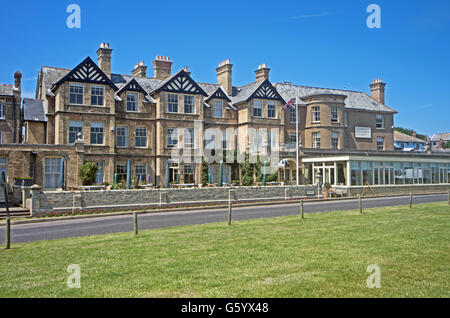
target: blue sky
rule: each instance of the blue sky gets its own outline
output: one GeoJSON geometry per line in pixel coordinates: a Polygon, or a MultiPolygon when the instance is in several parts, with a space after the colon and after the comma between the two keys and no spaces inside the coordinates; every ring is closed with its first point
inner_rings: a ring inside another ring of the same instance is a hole
{"type": "Polygon", "coordinates": [[[450,0],[434,1],[358,1],[354,0],[326,1],[273,0],[181,1],[79,1],[29,1],[3,1],[0,13],[0,29],[2,33],[0,83],[12,84],[14,71],[19,70],[23,73],[23,88],[27,96],[34,95],[37,73],[42,65],[72,68],[89,55],[96,61],[96,50],[101,42],[109,42],[114,50],[112,62],[113,73],[129,74],[136,63],[142,60],[149,66],[149,73],[153,74],[151,63],[156,55],[167,55],[174,61],[173,71],[188,65],[194,79],[200,82],[216,82],[215,68],[220,61],[230,58],[233,64],[233,84],[239,86],[254,81],[254,71],[260,63],[267,63],[271,70],[271,82],[287,81],[308,86],[352,89],[369,92],[369,83],[376,78],[382,78],[386,83],[386,104],[399,112],[395,118],[395,125],[415,129],[420,133],[430,134],[450,131],[450,0]],[[381,8],[381,29],[370,29],[366,26],[367,6],[376,2],[381,8]],[[81,29],[68,29],[66,8],[71,2],[81,6],[81,29]]]}

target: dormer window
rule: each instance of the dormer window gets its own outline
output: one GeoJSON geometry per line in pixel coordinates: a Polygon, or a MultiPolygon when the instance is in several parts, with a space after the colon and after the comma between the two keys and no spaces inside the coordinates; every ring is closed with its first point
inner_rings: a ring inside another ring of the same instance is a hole
{"type": "Polygon", "coordinates": [[[137,112],[138,110],[138,93],[127,93],[126,95],[127,99],[127,103],[126,107],[127,111],[133,112],[137,112]]]}
{"type": "Polygon", "coordinates": [[[70,84],[69,87],[70,92],[69,95],[69,103],[71,104],[82,105],[83,103],[83,96],[84,88],[82,84],[70,84]]]}
{"type": "Polygon", "coordinates": [[[187,114],[193,114],[194,112],[194,96],[190,95],[184,95],[184,112],[187,114]]]}
{"type": "Polygon", "coordinates": [[[104,106],[104,87],[102,86],[91,86],[91,105],[94,106],[104,106]]]}
{"type": "Polygon", "coordinates": [[[221,100],[214,100],[213,105],[213,117],[220,118],[224,117],[223,116],[223,101],[221,100]]]}

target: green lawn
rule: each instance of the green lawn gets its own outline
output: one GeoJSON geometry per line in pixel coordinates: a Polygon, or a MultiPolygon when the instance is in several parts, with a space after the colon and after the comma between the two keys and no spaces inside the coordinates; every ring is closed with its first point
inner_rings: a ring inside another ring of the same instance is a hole
{"type": "Polygon", "coordinates": [[[450,206],[445,203],[415,205],[411,211],[407,206],[366,210],[362,216],[355,211],[309,214],[303,221],[297,216],[234,222],[231,228],[224,223],[178,227],[140,232],[137,238],[130,233],[107,235],[20,244],[13,244],[12,250],[0,250],[0,297],[450,297],[450,206]],[[66,269],[69,264],[79,264],[81,268],[81,289],[68,289],[65,282],[68,276],[66,269]],[[367,268],[368,264],[378,264],[381,269],[381,289],[366,288],[367,268]]]}

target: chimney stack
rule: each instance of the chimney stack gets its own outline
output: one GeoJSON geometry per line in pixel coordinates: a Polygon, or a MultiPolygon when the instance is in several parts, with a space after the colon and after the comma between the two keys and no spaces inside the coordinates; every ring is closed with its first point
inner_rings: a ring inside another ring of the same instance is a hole
{"type": "Polygon", "coordinates": [[[417,134],[416,131],[413,131],[412,137],[417,138],[417,134]]]}
{"type": "Polygon", "coordinates": [[[100,47],[97,51],[98,59],[98,65],[101,70],[110,78],[111,78],[111,56],[112,50],[109,45],[109,43],[104,43],[103,41],[100,45],[100,47]]]}
{"type": "Polygon", "coordinates": [[[370,84],[371,92],[371,97],[380,103],[384,105],[385,103],[385,88],[386,84],[381,81],[383,80],[379,79],[377,79],[372,81],[372,84],[370,84]]]}
{"type": "Polygon", "coordinates": [[[169,60],[169,57],[165,56],[156,56],[155,60],[153,60],[154,70],[154,76],[156,79],[163,80],[171,76],[171,71],[172,61],[169,60]]]}
{"type": "Polygon", "coordinates": [[[16,71],[14,75],[14,81],[15,85],[14,85],[16,89],[21,90],[21,85],[22,73],[21,75],[20,71],[16,71]]]}
{"type": "Polygon", "coordinates": [[[140,64],[136,64],[134,69],[132,71],[132,75],[138,77],[146,77],[147,66],[144,63],[144,61],[142,61],[138,63],[140,64]]]}
{"type": "Polygon", "coordinates": [[[233,65],[231,64],[229,59],[226,60],[219,63],[219,67],[216,69],[217,75],[217,83],[222,86],[227,94],[227,95],[232,96],[232,69],[233,65]]]}
{"type": "Polygon", "coordinates": [[[267,68],[267,66],[264,62],[264,64],[259,65],[257,70],[255,71],[256,77],[256,81],[259,82],[263,81],[264,80],[269,79],[270,68],[267,68]]]}

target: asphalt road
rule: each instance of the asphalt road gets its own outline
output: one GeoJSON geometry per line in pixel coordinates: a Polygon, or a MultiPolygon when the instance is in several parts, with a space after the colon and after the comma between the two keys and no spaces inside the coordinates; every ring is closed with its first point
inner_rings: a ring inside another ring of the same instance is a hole
{"type": "MultiPolygon", "coordinates": [[[[133,231],[133,215],[124,215],[116,216],[74,220],[56,221],[40,223],[17,225],[11,225],[11,243],[17,243],[75,237],[133,231]]],[[[152,213],[139,215],[139,230],[143,230],[176,226],[217,222],[227,222],[227,208],[216,208],[214,209],[180,212],[152,213]]],[[[233,220],[240,220],[293,215],[299,213],[299,204],[295,203],[249,207],[239,207],[233,208],[233,220]]],[[[350,200],[304,202],[304,210],[306,214],[310,213],[343,210],[358,209],[358,200],[350,200]]],[[[396,197],[371,198],[363,199],[363,207],[368,208],[401,205],[409,204],[409,196],[396,197]]],[[[413,203],[427,203],[441,201],[447,201],[447,194],[415,196],[413,203]]],[[[5,244],[5,229],[3,225],[0,229],[0,243],[5,244]]]]}

